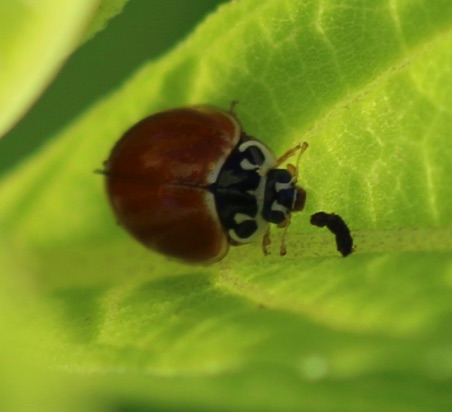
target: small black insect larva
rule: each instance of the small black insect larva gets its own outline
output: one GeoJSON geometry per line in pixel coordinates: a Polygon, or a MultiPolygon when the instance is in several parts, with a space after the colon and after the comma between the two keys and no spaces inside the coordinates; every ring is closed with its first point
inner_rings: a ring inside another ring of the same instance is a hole
{"type": "Polygon", "coordinates": [[[335,235],[336,239],[337,250],[345,257],[352,253],[353,249],[353,240],[351,236],[350,231],[348,227],[344,221],[340,216],[333,213],[317,212],[311,216],[310,223],[316,226],[321,227],[325,226],[335,235]]]}

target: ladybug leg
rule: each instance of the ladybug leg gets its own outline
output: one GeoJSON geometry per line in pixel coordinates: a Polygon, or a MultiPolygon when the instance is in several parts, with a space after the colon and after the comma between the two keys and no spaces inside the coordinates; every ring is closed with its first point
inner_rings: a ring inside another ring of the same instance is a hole
{"type": "Polygon", "coordinates": [[[230,104],[229,112],[234,118],[238,118],[237,117],[235,109],[239,102],[238,100],[232,100],[230,104]]]}
{"type": "Polygon", "coordinates": [[[271,243],[271,238],[270,227],[268,227],[263,237],[262,246],[263,252],[265,256],[269,255],[270,253],[269,251],[269,247],[271,243]]]}
{"type": "Polygon", "coordinates": [[[280,256],[285,256],[287,253],[287,249],[285,241],[286,239],[287,230],[290,224],[291,220],[291,215],[289,214],[286,219],[286,220],[279,224],[278,227],[284,229],[281,237],[280,250],[280,256]]]}
{"type": "Polygon", "coordinates": [[[95,169],[93,172],[97,174],[108,175],[108,171],[103,169],[95,169]]]}
{"type": "Polygon", "coordinates": [[[108,162],[107,160],[103,162],[104,169],[96,169],[95,168],[94,173],[99,174],[108,175],[108,162]]]}
{"type": "Polygon", "coordinates": [[[275,167],[277,167],[286,162],[289,158],[293,156],[299,151],[299,157],[305,152],[308,147],[308,143],[307,142],[303,142],[298,144],[294,147],[285,152],[284,154],[277,159],[277,163],[275,167]]]}

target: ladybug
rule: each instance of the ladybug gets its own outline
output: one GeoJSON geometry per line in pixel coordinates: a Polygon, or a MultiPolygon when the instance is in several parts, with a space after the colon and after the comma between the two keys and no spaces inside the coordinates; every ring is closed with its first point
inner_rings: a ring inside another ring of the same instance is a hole
{"type": "MultiPolygon", "coordinates": [[[[308,144],[298,145],[278,160],[266,145],[243,131],[233,112],[233,108],[228,112],[209,106],[195,106],[174,109],[151,115],[130,128],[114,146],[105,165],[106,190],[117,220],[130,234],[147,247],[168,256],[190,263],[208,264],[219,261],[227,254],[229,245],[235,246],[249,243],[258,238],[263,237],[264,252],[268,253],[270,222],[283,227],[288,225],[292,213],[303,209],[306,197],[305,191],[296,184],[296,167],[288,164],[287,169],[276,168],[296,151],[303,152],[308,144]]],[[[285,246],[281,245],[281,254],[285,254],[285,246]]]]}

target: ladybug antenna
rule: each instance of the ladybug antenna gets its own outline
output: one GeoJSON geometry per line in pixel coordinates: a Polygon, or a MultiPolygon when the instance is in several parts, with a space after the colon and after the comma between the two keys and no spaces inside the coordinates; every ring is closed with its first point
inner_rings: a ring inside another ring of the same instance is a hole
{"type": "MultiPolygon", "coordinates": [[[[307,150],[308,146],[308,142],[303,142],[288,151],[276,161],[278,165],[284,162],[298,151],[298,156],[295,165],[291,164],[287,164],[287,169],[292,176],[292,182],[295,187],[298,180],[300,159],[303,153],[307,150]]],[[[289,213],[285,221],[279,226],[284,229],[281,236],[280,251],[280,255],[284,256],[287,252],[285,241],[288,229],[290,225],[291,221],[291,213],[289,213]]],[[[304,196],[305,198],[304,190],[300,188],[296,188],[296,193],[293,207],[291,211],[298,211],[302,209],[304,204],[304,196]],[[302,194],[298,192],[303,192],[303,201],[297,207],[297,197],[302,194]]]]}
{"type": "Polygon", "coordinates": [[[284,163],[290,158],[295,155],[297,151],[299,152],[296,164],[296,166],[292,165],[293,164],[288,164],[288,168],[291,173],[296,169],[298,169],[299,164],[301,156],[307,149],[308,148],[308,144],[307,142],[303,142],[298,144],[294,147],[285,152],[283,155],[278,158],[275,167],[277,167],[284,163]]]}
{"type": "Polygon", "coordinates": [[[294,176],[294,178],[293,182],[295,183],[298,181],[299,169],[300,162],[302,154],[306,151],[308,147],[308,143],[307,142],[303,142],[300,146],[299,144],[299,151],[296,163],[295,165],[296,173],[294,176]]]}

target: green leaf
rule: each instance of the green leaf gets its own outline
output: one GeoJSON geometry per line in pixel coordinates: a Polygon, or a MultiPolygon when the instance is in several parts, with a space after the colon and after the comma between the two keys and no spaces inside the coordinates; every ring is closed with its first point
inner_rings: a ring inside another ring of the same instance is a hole
{"type": "Polygon", "coordinates": [[[90,39],[97,33],[105,28],[110,19],[121,13],[126,4],[130,0],[98,0],[99,4],[92,19],[88,28],[85,33],[85,41],[90,39]]]}
{"type": "MultiPolygon", "coordinates": [[[[452,308],[451,147],[452,103],[452,3],[445,0],[364,2],[334,1],[249,0],[228,3],[207,19],[185,42],[159,60],[143,67],[123,86],[84,113],[39,154],[1,181],[0,223],[4,240],[4,279],[13,276],[17,258],[27,269],[25,277],[40,286],[33,294],[38,309],[33,311],[32,321],[42,327],[31,329],[40,343],[37,360],[64,376],[83,379],[94,405],[121,410],[168,410],[449,411],[452,405],[452,308]],[[129,126],[150,113],[170,107],[206,102],[226,109],[235,98],[240,101],[237,111],[245,131],[264,140],[278,155],[302,140],[311,145],[302,158],[300,182],[309,193],[305,211],[295,216],[287,234],[288,255],[278,256],[279,234],[274,230],[273,255],[264,258],[259,244],[233,248],[221,263],[208,267],[189,267],[143,249],[117,227],[104,195],[102,178],[91,173],[105,160],[113,143],[129,126]],[[339,213],[347,222],[355,238],[356,252],[345,260],[337,254],[332,234],[309,225],[309,214],[319,210],[339,213]]],[[[8,313],[23,319],[20,304],[14,301],[8,313]]]]}
{"type": "Polygon", "coordinates": [[[3,0],[0,4],[0,55],[2,62],[0,69],[0,76],[2,80],[0,86],[0,138],[20,118],[51,80],[65,60],[80,43],[83,38],[91,37],[105,26],[107,20],[120,11],[122,6],[128,0],[67,0],[63,1],[53,0],[23,1],[15,0],[3,0]]]}

